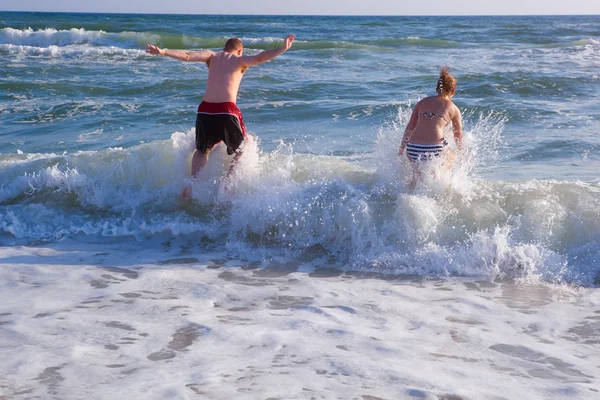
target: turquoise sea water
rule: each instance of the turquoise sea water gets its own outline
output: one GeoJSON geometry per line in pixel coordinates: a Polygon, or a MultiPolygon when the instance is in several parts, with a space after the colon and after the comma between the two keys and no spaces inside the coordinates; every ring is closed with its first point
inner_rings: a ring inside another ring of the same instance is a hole
{"type": "Polygon", "coordinates": [[[123,238],[145,242],[156,234],[200,244],[198,252],[226,251],[231,258],[323,263],[337,267],[437,275],[531,275],[551,280],[594,284],[600,270],[600,17],[316,17],[3,13],[0,21],[0,239],[7,244],[123,238]],[[229,36],[241,37],[249,54],[277,47],[288,32],[298,36],[291,50],[269,63],[249,69],[242,83],[238,103],[254,141],[232,191],[224,191],[221,179],[228,160],[217,155],[191,205],[178,200],[189,165],[196,108],[202,97],[207,71],[206,66],[147,55],[143,49],[147,42],[174,49],[220,49],[229,36]],[[447,65],[459,81],[455,101],[463,113],[467,153],[460,168],[442,189],[434,184],[412,191],[402,183],[407,166],[394,156],[411,108],[420,98],[433,94],[440,67],[447,65]]]}

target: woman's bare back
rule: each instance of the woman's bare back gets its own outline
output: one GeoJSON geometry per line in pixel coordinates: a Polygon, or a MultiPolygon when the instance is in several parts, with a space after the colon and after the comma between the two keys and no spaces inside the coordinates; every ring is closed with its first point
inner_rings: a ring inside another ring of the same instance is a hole
{"type": "Polygon", "coordinates": [[[432,96],[421,100],[416,106],[413,112],[416,118],[416,122],[410,136],[410,141],[415,143],[430,144],[440,143],[444,138],[444,130],[449,123],[453,120],[458,109],[451,100],[442,96],[432,96]]]}

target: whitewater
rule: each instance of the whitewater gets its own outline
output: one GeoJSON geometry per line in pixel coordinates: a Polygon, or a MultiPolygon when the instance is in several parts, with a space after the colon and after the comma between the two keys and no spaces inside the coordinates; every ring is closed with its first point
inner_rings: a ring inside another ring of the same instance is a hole
{"type": "Polygon", "coordinates": [[[598,17],[458,17],[446,19],[415,17],[337,17],[178,16],[0,13],[0,119],[0,398],[287,399],[594,399],[599,394],[600,336],[600,207],[599,152],[600,35],[598,17]],[[287,54],[246,73],[238,100],[249,132],[239,166],[227,177],[230,158],[219,145],[196,182],[188,179],[195,134],[193,125],[206,77],[205,66],[152,57],[142,50],[146,42],[182,49],[220,48],[228,37],[240,36],[249,54],[277,47],[287,32],[299,37],[287,54]],[[416,189],[409,186],[411,166],[396,153],[415,102],[434,91],[440,65],[449,65],[459,82],[455,101],[463,113],[464,150],[452,172],[432,162],[416,189]],[[192,202],[181,201],[180,193],[191,182],[192,202]]]}

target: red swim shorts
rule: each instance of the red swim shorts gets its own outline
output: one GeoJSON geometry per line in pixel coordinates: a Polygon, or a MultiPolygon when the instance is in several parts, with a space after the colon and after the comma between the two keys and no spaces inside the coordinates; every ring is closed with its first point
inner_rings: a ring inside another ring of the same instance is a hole
{"type": "Polygon", "coordinates": [[[227,153],[230,155],[237,151],[246,137],[246,131],[241,112],[234,102],[213,103],[204,101],[199,105],[196,123],[196,149],[204,153],[211,150],[214,145],[223,141],[227,147],[227,153]]]}

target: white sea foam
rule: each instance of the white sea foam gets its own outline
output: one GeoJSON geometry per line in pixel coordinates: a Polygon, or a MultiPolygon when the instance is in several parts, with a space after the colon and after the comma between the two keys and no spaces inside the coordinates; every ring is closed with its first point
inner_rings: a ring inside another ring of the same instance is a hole
{"type": "Polygon", "coordinates": [[[159,41],[162,35],[152,33],[140,32],[111,32],[87,30],[83,28],[74,28],[67,30],[58,30],[51,28],[36,30],[30,28],[24,29],[5,28],[0,31],[0,44],[8,45],[23,46],[46,48],[53,46],[63,47],[67,46],[84,45],[106,47],[125,47],[138,46],[143,43],[159,41]]]}
{"type": "Polygon", "coordinates": [[[41,47],[25,45],[5,44],[0,44],[0,50],[14,55],[35,56],[64,57],[87,57],[91,56],[95,57],[104,56],[120,56],[126,58],[141,57],[146,55],[145,51],[140,49],[128,49],[112,46],[97,47],[86,45],[67,45],[65,46],[51,45],[47,47],[41,47]]]}
{"type": "MultiPolygon", "coordinates": [[[[176,235],[198,235],[228,248],[240,257],[252,256],[313,261],[318,264],[333,259],[340,268],[396,273],[413,273],[435,276],[506,276],[524,280],[575,281],[589,285],[598,276],[598,261],[596,232],[600,229],[599,185],[591,183],[573,183],[553,181],[487,182],[478,177],[478,169],[496,154],[490,143],[497,143],[502,121],[493,116],[482,116],[465,122],[464,151],[452,173],[431,163],[415,189],[411,190],[404,182],[410,178],[410,166],[398,160],[396,147],[388,144],[399,143],[401,121],[382,130],[373,159],[375,164],[367,167],[335,157],[294,154],[293,146],[281,144],[275,152],[262,153],[253,136],[247,141],[238,166],[230,176],[226,176],[230,160],[221,144],[215,149],[206,168],[192,185],[192,204],[187,206],[178,199],[185,183],[194,144],[193,131],[174,133],[170,140],[153,142],[128,149],[113,149],[47,156],[18,154],[2,157],[4,185],[0,188],[0,201],[6,205],[0,215],[0,229],[14,237],[25,239],[51,239],[78,234],[145,237],[166,232],[176,235]]],[[[408,109],[401,109],[398,122],[408,115],[408,109]]]]}
{"type": "Polygon", "coordinates": [[[152,399],[200,397],[253,399],[258,398],[339,398],[450,399],[525,398],[534,400],[585,399],[593,398],[598,386],[597,369],[598,350],[594,345],[600,338],[595,324],[600,306],[596,290],[462,279],[438,280],[352,275],[337,276],[329,271],[291,272],[286,264],[269,263],[268,268],[251,271],[239,268],[239,263],[223,261],[223,253],[189,252],[198,245],[190,243],[185,250],[177,246],[177,240],[162,238],[140,251],[140,243],[88,244],[67,241],[47,246],[0,248],[0,304],[0,334],[4,356],[0,360],[2,393],[11,398],[31,397],[84,398],[92,392],[96,398],[128,397],[152,399]]]}
{"type": "MultiPolygon", "coordinates": [[[[227,38],[211,38],[182,35],[170,35],[147,32],[129,32],[109,33],[102,31],[91,31],[81,28],[75,28],[68,30],[57,30],[51,28],[36,30],[30,28],[24,29],[5,28],[0,31],[0,51],[15,55],[62,57],[85,56],[117,56],[136,57],[145,55],[145,51],[141,47],[146,43],[156,43],[168,47],[181,48],[210,48],[222,46],[227,38]]],[[[246,38],[242,39],[247,46],[268,45],[273,43],[282,42],[282,38],[267,37],[263,38],[246,38]]]]}
{"type": "Polygon", "coordinates": [[[249,45],[264,44],[278,43],[283,43],[283,38],[279,37],[269,37],[259,38],[243,37],[239,39],[244,43],[249,45]]]}
{"type": "MultiPolygon", "coordinates": [[[[118,32],[93,31],[82,28],[74,28],[67,30],[58,30],[51,28],[36,30],[29,28],[25,29],[3,28],[0,32],[0,44],[19,46],[26,46],[46,48],[52,46],[84,45],[105,46],[138,46],[145,43],[159,43],[163,41],[176,41],[187,47],[194,47],[219,44],[224,43],[227,37],[197,37],[185,35],[172,35],[149,32],[134,32],[130,31],[118,32]]],[[[249,46],[283,42],[282,37],[266,37],[260,38],[246,37],[240,39],[249,46]]]]}
{"type": "Polygon", "coordinates": [[[52,45],[61,46],[75,44],[96,43],[105,42],[109,35],[103,31],[89,31],[82,28],[75,28],[68,30],[58,30],[50,28],[35,30],[28,28],[23,30],[11,28],[5,28],[0,31],[0,43],[5,44],[21,45],[41,47],[48,47],[52,45]]]}

